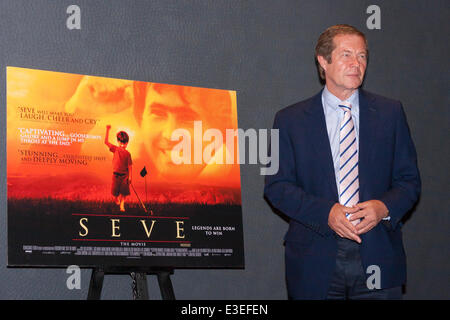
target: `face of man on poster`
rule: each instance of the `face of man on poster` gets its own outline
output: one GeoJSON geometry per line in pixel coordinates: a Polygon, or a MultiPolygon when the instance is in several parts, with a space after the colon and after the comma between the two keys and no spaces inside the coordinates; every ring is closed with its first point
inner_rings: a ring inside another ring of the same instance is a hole
{"type": "Polygon", "coordinates": [[[137,93],[135,108],[139,109],[139,100],[145,101],[143,105],[142,116],[135,109],[140,127],[140,133],[146,155],[149,159],[160,176],[172,181],[177,180],[189,181],[198,177],[210,166],[209,161],[203,157],[206,148],[213,146],[211,154],[219,154],[223,156],[224,141],[203,141],[203,133],[209,129],[216,130],[224,136],[225,129],[232,127],[229,119],[231,112],[231,100],[229,94],[225,91],[208,92],[207,89],[157,84],[146,84],[145,96],[142,100],[137,93]],[[186,143],[187,148],[180,148],[180,143],[186,143]],[[182,163],[175,161],[180,158],[184,159],[182,163]],[[180,131],[183,135],[177,135],[180,131]]]}
{"type": "Polygon", "coordinates": [[[194,121],[199,120],[200,116],[195,110],[181,95],[181,90],[156,90],[154,86],[149,86],[146,94],[144,111],[142,116],[141,131],[146,154],[151,160],[159,174],[167,178],[183,176],[195,177],[203,168],[203,164],[192,165],[188,167],[177,165],[172,161],[172,152],[178,141],[172,141],[172,133],[176,130],[182,128],[188,131],[191,137],[193,136],[194,121]]]}

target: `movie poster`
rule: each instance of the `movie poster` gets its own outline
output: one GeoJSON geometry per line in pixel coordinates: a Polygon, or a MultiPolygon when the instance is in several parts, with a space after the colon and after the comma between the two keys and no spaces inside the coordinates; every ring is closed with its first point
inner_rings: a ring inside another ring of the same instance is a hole
{"type": "Polygon", "coordinates": [[[8,266],[99,266],[227,267],[244,268],[244,259],[240,181],[238,153],[236,92],[232,91],[165,84],[11,67],[7,67],[7,188],[8,210],[8,266]]]}

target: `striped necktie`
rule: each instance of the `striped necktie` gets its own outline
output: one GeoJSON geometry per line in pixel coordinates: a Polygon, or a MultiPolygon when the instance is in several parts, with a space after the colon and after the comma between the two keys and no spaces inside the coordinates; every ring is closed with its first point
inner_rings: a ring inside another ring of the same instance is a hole
{"type": "MultiPolygon", "coordinates": [[[[345,102],[339,106],[344,112],[344,116],[340,128],[340,147],[339,151],[340,155],[339,160],[339,188],[339,203],[345,206],[350,207],[359,202],[359,184],[358,161],[358,155],[356,135],[354,123],[351,114],[351,105],[345,102]]],[[[361,220],[352,221],[354,225],[358,224],[361,220]]],[[[352,215],[347,215],[348,218],[352,215]]]]}

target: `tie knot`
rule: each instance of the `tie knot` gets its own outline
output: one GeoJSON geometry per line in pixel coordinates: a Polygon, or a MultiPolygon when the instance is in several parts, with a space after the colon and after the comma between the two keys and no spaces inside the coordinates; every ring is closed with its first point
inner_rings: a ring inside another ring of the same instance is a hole
{"type": "Polygon", "coordinates": [[[345,112],[350,111],[351,113],[351,108],[352,108],[350,103],[341,103],[343,104],[339,104],[339,107],[345,112]]]}

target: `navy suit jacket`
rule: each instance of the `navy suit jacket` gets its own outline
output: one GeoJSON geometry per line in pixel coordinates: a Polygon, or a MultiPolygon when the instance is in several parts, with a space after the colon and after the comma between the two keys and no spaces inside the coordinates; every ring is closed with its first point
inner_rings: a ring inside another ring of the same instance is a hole
{"type": "MultiPolygon", "coordinates": [[[[328,216],[332,206],[338,202],[338,196],[333,163],[321,97],[322,91],[313,97],[280,110],[275,116],[274,128],[279,130],[279,171],[274,175],[266,176],[264,195],[271,205],[290,218],[289,228],[285,238],[285,256],[287,288],[291,299],[325,299],[335,267],[337,248],[337,235],[328,225],[328,216]]],[[[383,221],[368,232],[361,235],[360,253],[364,270],[373,265],[380,267],[381,289],[403,285],[406,280],[406,259],[402,241],[401,218],[413,207],[419,196],[421,185],[415,150],[401,103],[363,90],[359,88],[360,123],[359,128],[359,168],[360,202],[375,199],[382,200],[389,210],[390,222],[383,221]]]]}

